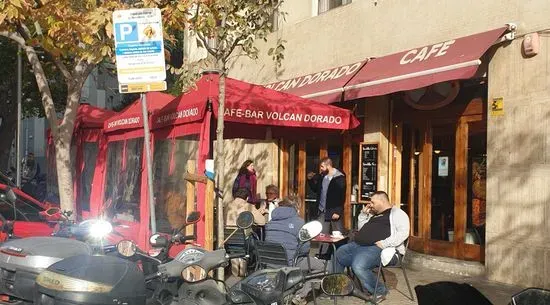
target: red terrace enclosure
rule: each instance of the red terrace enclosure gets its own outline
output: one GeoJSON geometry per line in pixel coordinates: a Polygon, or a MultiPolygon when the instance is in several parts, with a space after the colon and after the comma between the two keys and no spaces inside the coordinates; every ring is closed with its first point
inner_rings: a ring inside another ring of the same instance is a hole
{"type": "MultiPolygon", "coordinates": [[[[74,168],[73,172],[74,190],[74,201],[76,204],[76,210],[78,217],[87,218],[90,210],[90,196],[93,173],[96,166],[96,161],[101,141],[103,141],[103,122],[117,113],[109,110],[92,106],[88,104],[79,105],[74,128],[71,151],[74,168]]],[[[48,194],[50,198],[58,196],[57,172],[56,167],[55,148],[52,137],[48,129],[47,168],[47,178],[48,194]]]]}
{"type": "MultiPolygon", "coordinates": [[[[190,191],[182,175],[191,169],[200,174],[204,173],[206,159],[212,157],[211,146],[211,135],[215,126],[212,122],[213,115],[217,114],[218,100],[218,74],[209,74],[203,76],[192,89],[174,99],[159,109],[154,106],[155,94],[147,95],[152,133],[153,153],[153,168],[157,226],[157,231],[167,233],[180,225],[188,211],[197,210],[205,215],[205,185],[197,182],[190,191]]],[[[357,127],[360,122],[347,110],[323,104],[226,77],[225,138],[264,139],[269,132],[273,138],[284,137],[300,137],[333,131],[339,132],[357,127]]],[[[111,210],[111,215],[118,219],[140,221],[139,229],[134,230],[139,246],[146,249],[149,235],[149,209],[147,193],[145,164],[142,157],[143,145],[143,133],[138,100],[133,115],[125,111],[105,122],[105,133],[109,144],[105,157],[99,157],[92,194],[92,202],[105,202],[103,207],[97,206],[97,212],[111,210]]],[[[212,236],[205,236],[206,225],[204,217],[197,225],[197,243],[204,245],[206,240],[212,240],[212,236]]]]}
{"type": "MultiPolygon", "coordinates": [[[[114,221],[114,230],[120,238],[133,239],[145,250],[148,244],[149,228],[149,212],[146,188],[147,183],[145,158],[143,153],[144,149],[144,136],[141,107],[141,99],[137,100],[116,115],[109,118],[103,122],[104,139],[101,143],[97,160],[97,165],[94,172],[91,196],[91,215],[96,216],[102,216],[114,221]]],[[[175,98],[171,95],[157,92],[146,93],[149,116],[175,98]]],[[[152,135],[152,142],[156,141],[156,137],[152,135]]]]}

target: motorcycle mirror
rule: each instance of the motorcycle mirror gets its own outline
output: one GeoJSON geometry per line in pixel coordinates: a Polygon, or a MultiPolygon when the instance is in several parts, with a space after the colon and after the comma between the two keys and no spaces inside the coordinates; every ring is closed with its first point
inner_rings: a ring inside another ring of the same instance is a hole
{"type": "Polygon", "coordinates": [[[314,238],[322,232],[322,225],[319,221],[315,220],[307,223],[303,225],[299,231],[298,237],[301,242],[306,242],[314,238]]]}
{"type": "Polygon", "coordinates": [[[50,216],[55,216],[55,215],[60,213],[60,209],[56,207],[51,207],[49,208],[45,211],[46,215],[52,217],[50,216]]]}
{"type": "Polygon", "coordinates": [[[16,202],[17,197],[13,190],[14,189],[8,188],[8,189],[6,193],[6,198],[8,201],[9,202],[13,204],[16,202]]]}
{"type": "Polygon", "coordinates": [[[197,265],[192,265],[187,267],[182,271],[181,275],[184,280],[192,283],[201,281],[205,279],[206,279],[207,272],[201,267],[197,265]]]}
{"type": "Polygon", "coordinates": [[[321,285],[322,291],[326,294],[330,296],[346,296],[351,294],[354,290],[353,281],[345,274],[332,274],[325,276],[322,280],[321,285]]]}
{"type": "Polygon", "coordinates": [[[128,240],[122,240],[116,245],[117,251],[119,254],[125,257],[131,257],[135,255],[137,251],[137,247],[132,241],[128,240]]]}
{"type": "Polygon", "coordinates": [[[39,212],[40,217],[48,221],[56,221],[60,219],[61,217],[61,212],[59,208],[55,207],[51,207],[43,211],[39,212]]]}
{"type": "Polygon", "coordinates": [[[241,229],[246,229],[251,227],[254,222],[254,217],[252,213],[248,211],[245,211],[240,213],[236,221],[236,225],[241,229]]]}
{"type": "Polygon", "coordinates": [[[201,213],[198,211],[194,211],[187,215],[186,222],[186,224],[193,224],[197,223],[200,219],[201,217],[201,213]]]}
{"type": "Polygon", "coordinates": [[[168,244],[168,240],[166,237],[162,236],[159,234],[155,234],[151,236],[149,241],[151,246],[156,247],[166,247],[168,244]]]}

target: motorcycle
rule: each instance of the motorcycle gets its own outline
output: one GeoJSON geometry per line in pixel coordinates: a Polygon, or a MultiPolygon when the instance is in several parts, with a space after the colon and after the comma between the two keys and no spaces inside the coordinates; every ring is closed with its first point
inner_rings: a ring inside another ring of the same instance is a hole
{"type": "MultiPolygon", "coordinates": [[[[224,283],[209,276],[210,271],[227,265],[232,257],[225,254],[225,250],[221,249],[209,252],[203,250],[185,264],[182,274],[183,283],[178,292],[178,299],[171,305],[182,304],[204,305],[225,304],[255,304],[259,305],[270,304],[282,304],[290,302],[297,290],[301,288],[306,281],[325,276],[324,272],[306,275],[299,267],[285,267],[278,269],[266,269],[256,271],[230,288],[224,283]],[[218,289],[219,285],[224,289],[218,289]]],[[[298,234],[299,244],[298,249],[304,244],[322,232],[322,224],[316,220],[303,225],[298,234]]],[[[248,227],[252,225],[253,219],[252,215],[241,214],[237,220],[237,227],[248,227]]]]}
{"type": "MultiPolygon", "coordinates": [[[[93,255],[98,253],[97,248],[87,243],[79,240],[53,236],[49,237],[32,237],[7,241],[0,246],[0,304],[10,304],[25,305],[32,304],[35,280],[40,273],[53,264],[69,257],[77,255],[93,255]]],[[[102,238],[102,234],[107,234],[111,224],[104,221],[96,220],[84,223],[79,230],[93,232],[86,235],[98,238],[102,238]]]]}
{"type": "Polygon", "coordinates": [[[148,254],[138,248],[132,241],[122,240],[114,247],[118,256],[102,256],[80,255],[67,258],[52,265],[37,277],[34,295],[34,304],[38,305],[71,304],[156,304],[160,305],[170,304],[177,291],[180,281],[182,261],[186,260],[188,256],[192,256],[193,248],[186,249],[182,251],[172,259],[169,255],[170,250],[173,245],[184,244],[191,240],[195,239],[195,235],[185,235],[181,232],[186,226],[198,222],[200,218],[200,212],[193,212],[188,215],[185,223],[168,238],[161,234],[155,234],[150,238],[150,242],[154,249],[148,254]]]}

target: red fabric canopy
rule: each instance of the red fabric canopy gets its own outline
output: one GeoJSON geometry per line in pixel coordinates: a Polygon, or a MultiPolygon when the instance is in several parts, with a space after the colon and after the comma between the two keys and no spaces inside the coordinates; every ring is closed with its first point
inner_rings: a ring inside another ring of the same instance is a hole
{"type": "Polygon", "coordinates": [[[78,108],[76,120],[75,125],[75,129],[82,128],[102,128],[104,121],[116,114],[116,112],[107,109],[95,107],[88,104],[81,104],[78,108]]]}
{"type": "MultiPolygon", "coordinates": [[[[279,127],[293,127],[329,130],[349,130],[358,126],[359,122],[349,110],[344,109],[301,98],[293,95],[272,90],[259,85],[255,85],[227,77],[225,84],[225,108],[224,117],[227,122],[279,127]]],[[[174,124],[184,123],[199,117],[205,108],[199,104],[210,100],[213,104],[213,112],[217,116],[218,102],[218,84],[219,76],[215,74],[210,74],[202,77],[197,83],[196,88],[185,94],[181,95],[161,110],[153,121],[160,125],[170,121],[174,124]],[[174,109],[182,109],[179,114],[174,109]]],[[[241,136],[246,139],[246,133],[241,136]]]]}
{"type": "Polygon", "coordinates": [[[366,60],[358,62],[330,69],[319,72],[282,81],[266,85],[265,87],[271,89],[288,93],[310,99],[327,104],[342,101],[343,88],[345,85],[360,68],[364,66],[366,60]]]}
{"type": "MultiPolygon", "coordinates": [[[[141,98],[138,99],[116,115],[104,121],[104,126],[103,124],[104,132],[107,133],[122,130],[134,129],[143,127],[141,102],[141,98]]],[[[172,95],[159,92],[147,92],[146,97],[147,105],[149,114],[150,114],[160,109],[174,99],[172,95]]]]}
{"type": "Polygon", "coordinates": [[[349,100],[372,96],[382,95],[394,92],[414,89],[431,85],[435,83],[458,79],[467,79],[473,77],[481,63],[480,58],[487,50],[493,44],[508,30],[507,26],[494,30],[409,50],[371,60],[344,86],[344,100],[349,100]]]}

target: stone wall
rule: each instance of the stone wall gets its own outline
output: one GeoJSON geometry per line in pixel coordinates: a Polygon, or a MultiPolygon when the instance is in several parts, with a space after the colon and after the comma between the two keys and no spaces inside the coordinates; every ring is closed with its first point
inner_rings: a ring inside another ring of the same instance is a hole
{"type": "Polygon", "coordinates": [[[512,0],[508,1],[488,0],[483,1],[475,0],[449,1],[433,0],[405,0],[395,1],[355,0],[350,4],[329,11],[318,16],[312,16],[312,0],[285,1],[284,11],[289,12],[286,23],[281,25],[278,32],[273,33],[267,43],[257,42],[260,49],[260,59],[253,61],[242,57],[231,67],[230,76],[250,82],[264,84],[308,74],[359,61],[367,57],[378,57],[409,49],[481,32],[500,27],[509,22],[516,22],[520,33],[532,32],[550,28],[550,0],[512,0]],[[283,66],[277,75],[271,57],[267,55],[267,49],[273,46],[278,37],[287,41],[283,66]]]}
{"type": "Polygon", "coordinates": [[[503,282],[529,286],[550,288],[550,128],[549,124],[550,114],[550,37],[542,33],[540,54],[531,58],[523,58],[521,51],[521,38],[498,50],[489,65],[489,101],[496,97],[502,97],[504,101],[504,115],[496,117],[488,116],[488,142],[487,229],[486,266],[489,278],[503,282]]]}

